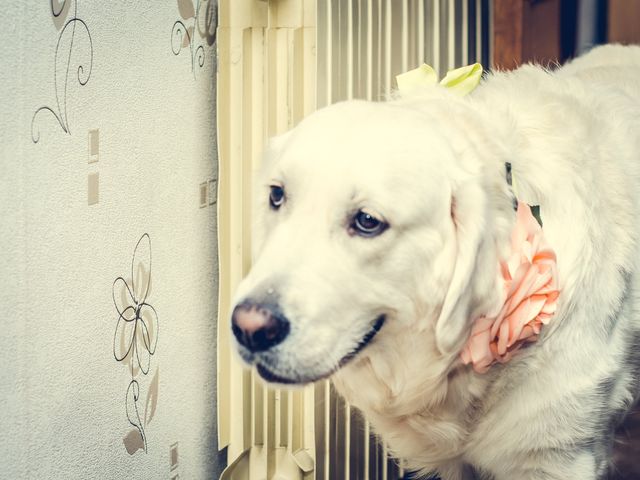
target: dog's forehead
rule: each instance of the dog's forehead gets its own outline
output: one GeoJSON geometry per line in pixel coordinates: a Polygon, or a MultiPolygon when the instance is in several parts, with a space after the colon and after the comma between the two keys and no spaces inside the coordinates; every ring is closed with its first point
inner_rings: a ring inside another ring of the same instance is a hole
{"type": "Polygon", "coordinates": [[[311,115],[295,128],[287,140],[279,161],[281,169],[286,172],[302,169],[308,174],[312,172],[320,178],[328,175],[338,180],[342,178],[355,178],[366,171],[369,181],[410,174],[418,176],[422,173],[431,173],[430,178],[438,177],[434,172],[451,154],[451,149],[433,121],[419,112],[390,104],[359,101],[351,101],[330,106],[311,115]]]}

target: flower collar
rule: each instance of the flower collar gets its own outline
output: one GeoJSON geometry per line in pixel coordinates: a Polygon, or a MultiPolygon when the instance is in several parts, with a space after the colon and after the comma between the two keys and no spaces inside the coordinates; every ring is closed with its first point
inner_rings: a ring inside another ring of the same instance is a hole
{"type": "Polygon", "coordinates": [[[511,359],[514,352],[527,343],[536,341],[543,325],[548,323],[556,311],[559,293],[556,256],[554,252],[544,239],[541,223],[535,218],[530,206],[522,202],[517,202],[517,217],[515,226],[511,236],[511,254],[501,265],[501,276],[503,283],[503,305],[497,316],[481,316],[474,321],[471,334],[461,354],[461,358],[464,364],[472,364],[475,371],[484,374],[494,362],[504,363],[511,359]]]}

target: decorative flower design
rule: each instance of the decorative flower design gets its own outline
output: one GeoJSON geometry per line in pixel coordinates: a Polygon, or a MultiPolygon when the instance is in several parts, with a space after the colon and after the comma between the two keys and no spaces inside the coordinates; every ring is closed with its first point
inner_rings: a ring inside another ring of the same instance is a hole
{"type": "Polygon", "coordinates": [[[55,51],[54,68],[55,107],[41,106],[33,114],[31,125],[32,142],[38,143],[40,139],[40,132],[36,124],[36,120],[41,113],[47,112],[53,116],[65,133],[70,134],[70,124],[67,111],[67,95],[69,80],[72,73],[76,69],[75,75],[79,85],[84,86],[90,80],[93,64],[93,48],[92,39],[87,25],[82,19],[77,17],[77,0],[74,2],[73,13],[71,14],[71,0],[65,0],[61,2],[57,0],[50,0],[50,7],[52,19],[55,27],[59,32],[55,51]],[[82,50],[83,57],[73,46],[82,40],[85,41],[86,48],[82,50]]]}
{"type": "Polygon", "coordinates": [[[177,0],[178,8],[182,20],[177,20],[172,27],[172,33],[171,44],[173,55],[178,55],[183,48],[189,47],[191,60],[191,68],[195,78],[195,66],[197,62],[199,67],[203,67],[205,60],[204,44],[196,45],[195,33],[210,46],[214,43],[216,38],[217,18],[217,2],[214,0],[196,0],[195,6],[192,0],[177,0]],[[191,23],[188,27],[185,22],[191,23]]]}
{"type": "Polygon", "coordinates": [[[480,317],[475,321],[470,338],[461,354],[462,361],[466,364],[472,363],[475,371],[483,374],[495,361],[505,363],[524,343],[536,341],[542,327],[547,324],[555,313],[559,294],[556,258],[555,253],[544,240],[542,229],[531,213],[530,207],[519,201],[517,211],[517,218],[511,240],[512,255],[501,266],[501,271],[504,282],[504,292],[505,300],[502,308],[496,317],[480,317]]]}
{"type": "Polygon", "coordinates": [[[113,342],[113,352],[115,360],[126,365],[131,375],[131,381],[126,392],[126,406],[127,418],[140,435],[135,435],[135,430],[128,435],[130,442],[124,441],[130,454],[134,453],[138,448],[132,449],[129,445],[140,444],[146,453],[147,447],[145,427],[153,416],[157,404],[158,376],[157,370],[148,393],[143,419],[139,410],[140,394],[140,384],[138,380],[149,373],[151,365],[151,357],[155,354],[158,340],[158,317],[155,308],[147,302],[151,287],[151,244],[149,235],[145,233],[138,241],[134,250],[131,268],[131,279],[128,283],[123,277],[119,277],[114,281],[112,291],[113,300],[118,316],[113,342]]]}

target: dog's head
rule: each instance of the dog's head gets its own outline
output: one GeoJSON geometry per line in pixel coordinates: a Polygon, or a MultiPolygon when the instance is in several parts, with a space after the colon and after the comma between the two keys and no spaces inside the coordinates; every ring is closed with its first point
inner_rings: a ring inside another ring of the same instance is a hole
{"type": "Polygon", "coordinates": [[[338,104],[315,113],[290,132],[271,141],[255,191],[254,265],[238,289],[231,324],[241,358],[256,366],[263,379],[278,383],[308,383],[328,376],[357,355],[364,355],[400,331],[432,336],[436,356],[454,358],[466,339],[472,318],[496,300],[497,257],[496,232],[508,232],[507,213],[495,210],[510,206],[501,156],[478,132],[463,131],[449,104],[434,102],[429,113],[398,103],[373,103],[356,101],[338,104]]]}

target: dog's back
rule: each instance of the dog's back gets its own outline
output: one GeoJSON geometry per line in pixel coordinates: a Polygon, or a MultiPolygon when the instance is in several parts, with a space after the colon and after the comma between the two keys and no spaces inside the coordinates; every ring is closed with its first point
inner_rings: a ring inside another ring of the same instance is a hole
{"type": "Polygon", "coordinates": [[[577,58],[561,68],[558,72],[559,77],[575,76],[589,84],[605,85],[609,88],[613,85],[617,86],[627,95],[640,101],[640,46],[605,45],[594,49],[587,54],[577,58]]]}
{"type": "MultiPolygon", "coordinates": [[[[630,97],[640,102],[640,47],[626,47],[618,45],[608,45],[594,50],[587,55],[579,58],[562,68],[559,73],[562,76],[576,76],[589,83],[593,83],[609,85],[617,85],[630,97]]],[[[640,408],[637,404],[634,411],[628,414],[617,430],[613,446],[612,460],[613,466],[611,477],[616,480],[628,480],[640,478],[640,408]]],[[[640,360],[640,354],[629,360],[637,365],[640,360]]]]}
{"type": "MultiPolygon", "coordinates": [[[[562,75],[576,76],[589,83],[616,85],[630,98],[640,102],[640,47],[626,47],[618,45],[609,45],[594,50],[588,55],[577,59],[562,69],[562,75]]],[[[633,411],[626,415],[622,424],[617,428],[613,444],[611,478],[615,480],[630,480],[640,478],[640,408],[637,404],[638,389],[636,385],[636,406],[633,411]]],[[[636,365],[635,369],[640,369],[640,352],[628,358],[630,362],[636,365]]]]}

